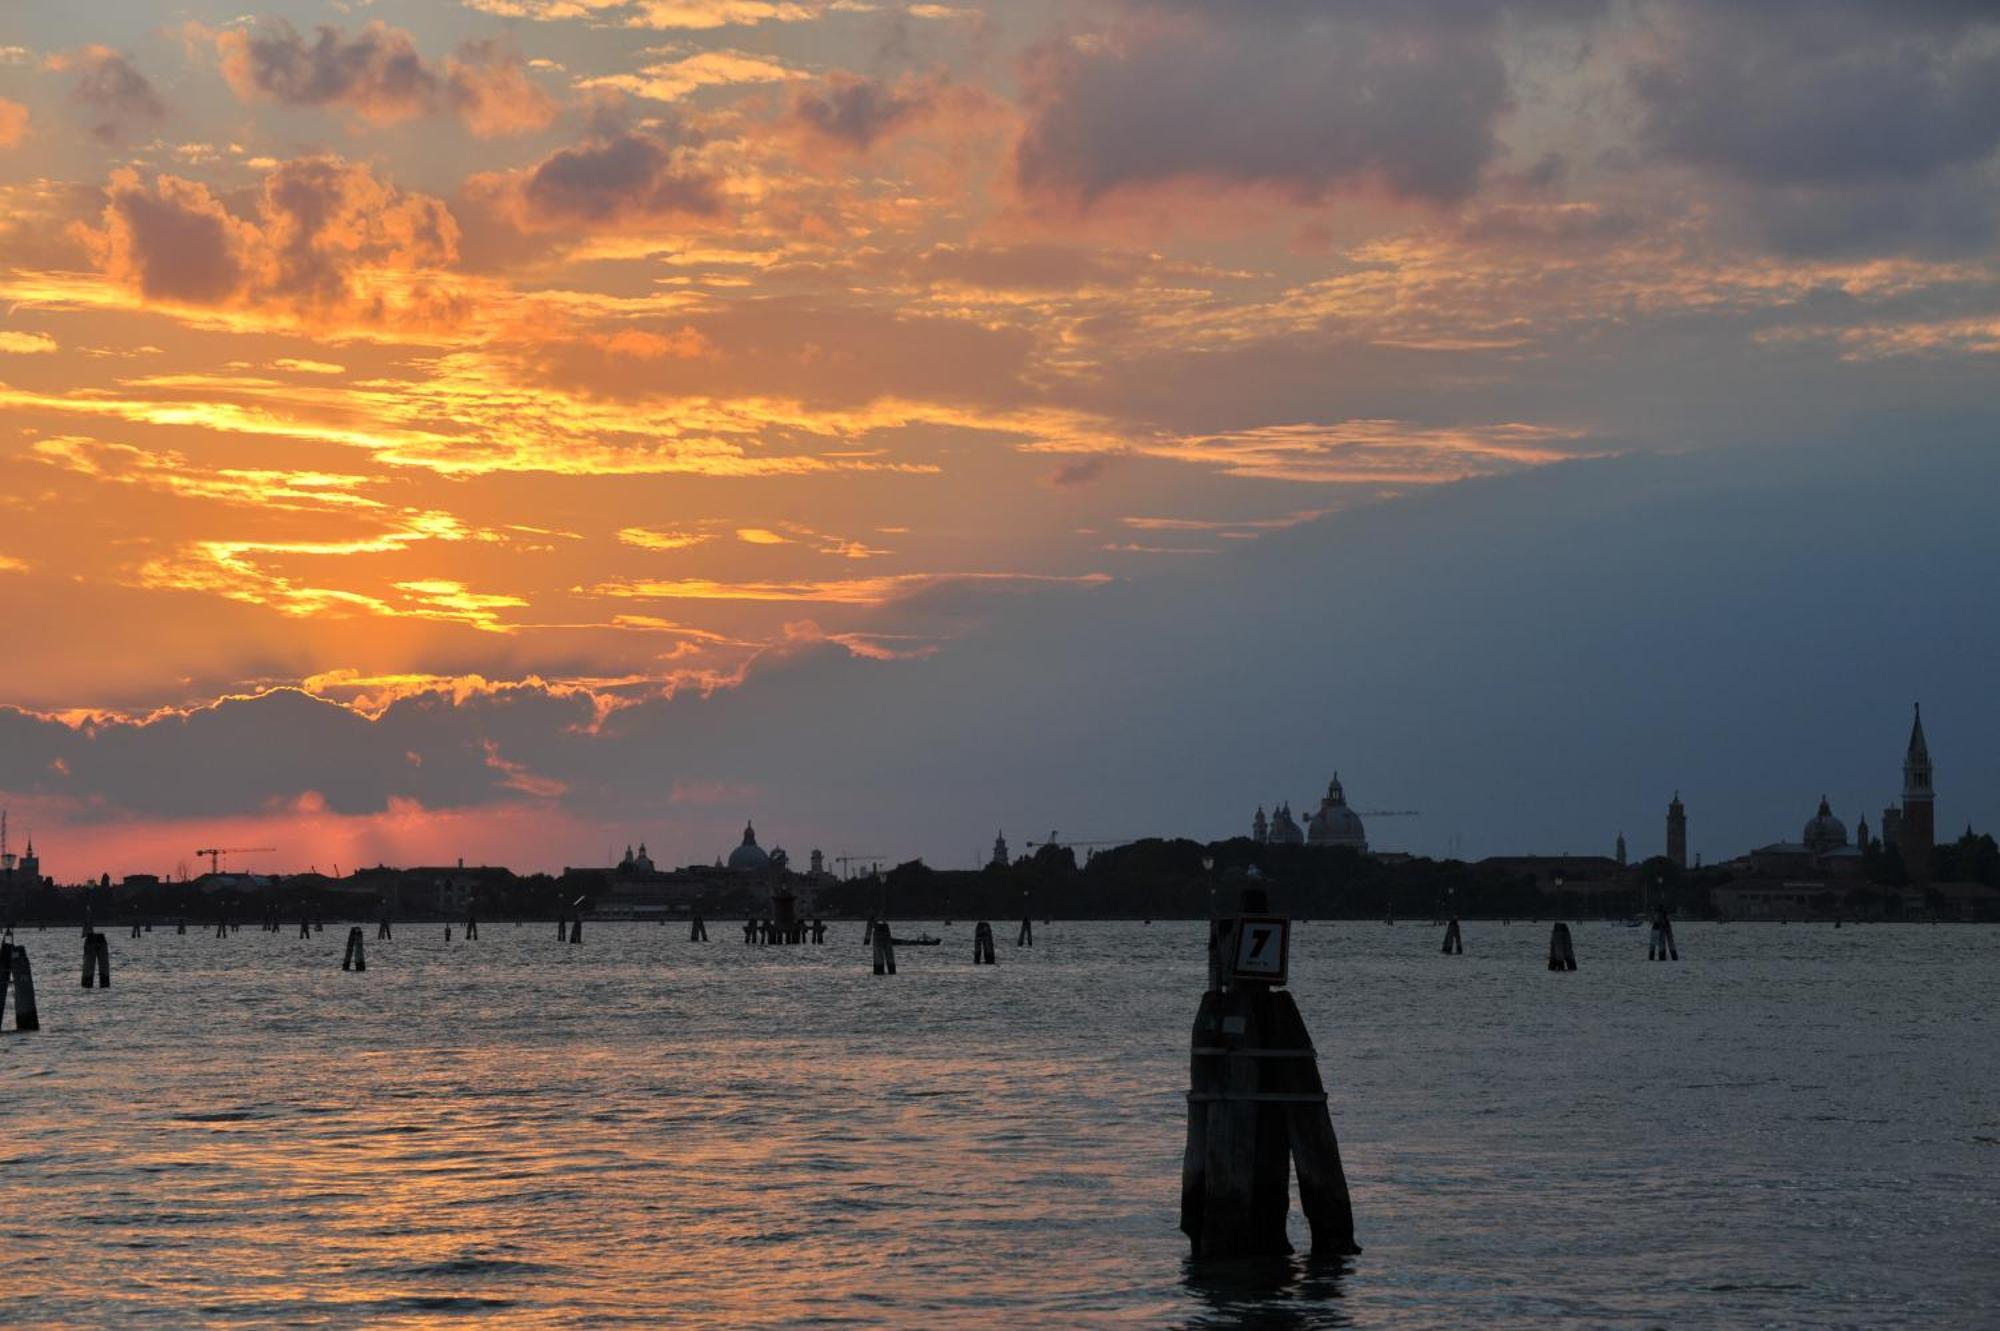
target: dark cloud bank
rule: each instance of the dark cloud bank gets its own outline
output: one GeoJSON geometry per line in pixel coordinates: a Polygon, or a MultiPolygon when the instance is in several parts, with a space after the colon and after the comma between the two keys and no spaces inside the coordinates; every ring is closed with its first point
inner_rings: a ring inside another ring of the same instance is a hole
{"type": "MultiPolygon", "coordinates": [[[[283,693],[156,722],[87,732],[0,711],[0,788],[99,800],[102,814],[209,815],[269,807],[311,789],[337,811],[370,812],[401,796],[439,808],[520,798],[485,750],[570,787],[561,802],[580,815],[629,819],[634,839],[690,814],[669,805],[675,785],[760,792],[691,817],[719,838],[746,812],[783,829],[784,840],[959,860],[997,825],[1076,836],[1235,832],[1258,801],[1302,800],[1337,767],[1361,804],[1423,808],[1423,822],[1379,828],[1382,842],[1462,834],[1467,851],[1604,851],[1621,827],[1641,854],[1655,847],[1659,809],[1677,786],[1690,801],[1697,846],[1716,854],[1783,836],[1825,791],[1845,816],[1874,815],[1893,795],[1910,700],[1922,697],[1938,760],[1943,824],[1991,823],[2000,799],[2000,763],[1984,740],[2000,721],[1988,674],[2000,647],[1990,570],[2000,566],[2000,541],[1984,511],[2000,470],[1978,427],[1932,420],[1882,420],[1842,442],[1586,462],[1444,490],[1282,532],[1181,573],[1106,588],[1008,598],[978,631],[928,661],[865,661],[827,644],[764,661],[741,688],[627,709],[590,734],[588,703],[524,689],[469,700],[410,699],[372,722],[318,700],[283,693]]],[[[949,587],[933,595],[960,603],[978,593],[949,587]]]]}

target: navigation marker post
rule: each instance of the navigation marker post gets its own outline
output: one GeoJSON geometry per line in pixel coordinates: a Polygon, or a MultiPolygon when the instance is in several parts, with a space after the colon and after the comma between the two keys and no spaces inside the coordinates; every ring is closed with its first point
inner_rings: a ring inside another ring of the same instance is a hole
{"type": "Polygon", "coordinates": [[[1180,1223],[1199,1259],[1288,1254],[1289,1165],[1297,1171],[1301,1207],[1311,1227],[1313,1253],[1321,1257],[1356,1254],[1351,1201],[1310,1035],[1288,990],[1289,920],[1270,914],[1261,888],[1242,893],[1242,915],[1210,920],[1210,980],[1193,1027],[1180,1223]]]}

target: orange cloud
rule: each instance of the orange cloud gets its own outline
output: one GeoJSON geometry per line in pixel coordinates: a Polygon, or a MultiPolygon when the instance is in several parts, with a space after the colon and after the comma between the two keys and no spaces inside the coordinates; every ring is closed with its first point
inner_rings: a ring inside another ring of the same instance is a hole
{"type": "Polygon", "coordinates": [[[351,37],[332,25],[318,27],[310,43],[284,19],[268,19],[255,26],[227,29],[213,34],[224,78],[242,101],[343,108],[376,128],[447,111],[459,116],[471,132],[483,138],[546,128],[556,113],[555,101],[528,76],[517,53],[495,41],[468,44],[440,67],[424,60],[408,32],[373,20],[351,37]]]}
{"type": "Polygon", "coordinates": [[[10,148],[21,142],[27,136],[31,118],[28,108],[23,104],[0,98],[0,148],[10,148]]]}
{"type": "Polygon", "coordinates": [[[58,350],[58,344],[53,338],[45,334],[0,330],[0,353],[15,354],[48,354],[58,350]]]}
{"type": "Polygon", "coordinates": [[[620,530],[617,534],[618,542],[637,548],[656,551],[670,551],[690,548],[711,539],[707,533],[676,531],[663,531],[645,528],[633,527],[620,530]]]}
{"type": "Polygon", "coordinates": [[[81,437],[65,436],[35,441],[28,454],[37,460],[96,479],[132,485],[181,496],[255,507],[302,511],[380,509],[383,503],[355,492],[371,479],[356,475],[270,469],[208,469],[193,465],[186,457],[175,451],[150,452],[130,445],[114,444],[81,437]]]}
{"type": "Polygon", "coordinates": [[[1094,573],[1074,576],[1001,573],[910,573],[858,579],[727,582],[696,578],[667,580],[627,580],[602,582],[588,589],[592,595],[633,599],[810,602],[878,607],[910,594],[944,584],[988,582],[1095,585],[1110,581],[1109,575],[1094,573]]]}
{"type": "Polygon", "coordinates": [[[161,173],[148,185],[130,168],[113,172],[98,227],[79,226],[77,234],[102,274],[150,303],[254,310],[303,323],[457,323],[465,309],[444,271],[456,258],[459,228],[443,202],[429,196],[405,193],[376,179],[368,167],[315,156],[283,163],[265,177],[248,219],[233,214],[205,185],[161,173]]]}

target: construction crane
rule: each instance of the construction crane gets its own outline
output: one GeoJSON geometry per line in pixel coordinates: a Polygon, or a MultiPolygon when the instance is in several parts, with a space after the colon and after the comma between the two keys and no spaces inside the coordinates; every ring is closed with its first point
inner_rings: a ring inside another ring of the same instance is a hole
{"type": "Polygon", "coordinates": [[[227,854],[262,853],[275,853],[275,848],[264,847],[260,848],[215,848],[197,849],[194,853],[197,857],[208,856],[211,861],[210,874],[218,873],[220,857],[227,854]]]}
{"type": "Polygon", "coordinates": [[[834,862],[839,866],[843,880],[850,877],[850,866],[874,863],[878,864],[888,857],[877,854],[846,854],[834,857],[834,862]]]}
{"type": "Polygon", "coordinates": [[[1045,841],[1028,840],[1024,844],[1030,851],[1044,846],[1067,847],[1075,848],[1080,847],[1096,848],[1131,844],[1132,838],[1097,840],[1061,840],[1057,831],[1052,830],[1045,841]]]}

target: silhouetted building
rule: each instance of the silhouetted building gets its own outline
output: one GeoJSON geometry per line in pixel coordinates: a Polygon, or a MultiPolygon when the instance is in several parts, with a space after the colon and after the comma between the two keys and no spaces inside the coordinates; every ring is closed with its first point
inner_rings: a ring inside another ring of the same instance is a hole
{"type": "Polygon", "coordinates": [[[1007,868],[1011,862],[1008,844],[1005,840],[1003,831],[997,831],[992,853],[988,863],[988,867],[999,868],[1007,868]]]}
{"type": "Polygon", "coordinates": [[[1687,823],[1685,810],[1677,790],[1668,806],[1666,832],[1666,857],[1679,868],[1685,869],[1687,865],[1687,823]]]}
{"type": "Polygon", "coordinates": [[[771,868],[771,857],[758,845],[753,825],[746,822],[742,842],[728,855],[727,866],[732,871],[751,873],[761,873],[771,868]]]}
{"type": "Polygon", "coordinates": [[[1819,856],[1848,845],[1848,835],[1844,823],[1832,814],[1827,798],[1822,794],[1816,815],[1807,822],[1802,831],[1801,842],[1809,854],[1819,856]]]}
{"type": "Polygon", "coordinates": [[[1308,820],[1306,839],[1308,844],[1323,846],[1344,846],[1365,852],[1368,847],[1363,823],[1357,813],[1347,804],[1339,777],[1335,772],[1319,808],[1308,820]]]}
{"type": "Polygon", "coordinates": [[[1251,824],[1251,838],[1259,844],[1284,845],[1346,846],[1365,852],[1368,848],[1364,827],[1358,814],[1347,804],[1338,773],[1333,776],[1318,808],[1301,828],[1287,802],[1277,803],[1268,821],[1262,804],[1257,807],[1251,824]]]}
{"type": "Polygon", "coordinates": [[[1922,725],[1920,704],[1916,709],[1903,767],[1904,781],[1899,836],[1899,849],[1912,882],[1923,885],[1930,881],[1934,846],[1934,795],[1932,766],[1922,725]]]}
{"type": "Polygon", "coordinates": [[[1615,845],[1615,860],[1621,868],[1626,866],[1628,862],[1628,854],[1626,841],[1621,830],[1617,835],[1615,845]]]}

